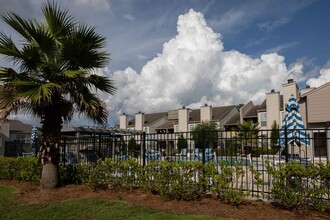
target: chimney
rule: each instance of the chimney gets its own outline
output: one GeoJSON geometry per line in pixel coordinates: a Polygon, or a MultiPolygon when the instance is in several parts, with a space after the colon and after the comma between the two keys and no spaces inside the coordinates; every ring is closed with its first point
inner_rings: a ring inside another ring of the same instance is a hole
{"type": "Polygon", "coordinates": [[[123,130],[127,129],[128,125],[128,114],[127,116],[124,112],[121,116],[120,114],[120,129],[125,129],[123,130]]]}
{"type": "Polygon", "coordinates": [[[283,107],[288,102],[289,98],[294,97],[296,99],[300,98],[298,96],[299,89],[296,83],[293,79],[289,79],[287,83],[285,84],[283,84],[283,107]]]}
{"type": "Polygon", "coordinates": [[[141,131],[143,130],[144,122],[145,118],[144,120],[144,113],[139,112],[135,114],[135,130],[141,131]]]}
{"type": "Polygon", "coordinates": [[[178,110],[179,126],[179,131],[182,132],[187,132],[188,130],[189,114],[189,109],[184,107],[183,105],[182,109],[180,109],[178,110]]]}
{"type": "Polygon", "coordinates": [[[200,118],[201,122],[206,121],[211,121],[212,119],[212,106],[208,106],[206,103],[205,105],[201,107],[200,112],[200,118]]]}
{"type": "Polygon", "coordinates": [[[267,122],[266,127],[267,125],[267,129],[271,129],[272,124],[275,120],[277,123],[278,124],[280,124],[280,94],[279,92],[275,92],[275,90],[273,90],[269,93],[266,93],[266,110],[267,114],[266,118],[267,122]]]}

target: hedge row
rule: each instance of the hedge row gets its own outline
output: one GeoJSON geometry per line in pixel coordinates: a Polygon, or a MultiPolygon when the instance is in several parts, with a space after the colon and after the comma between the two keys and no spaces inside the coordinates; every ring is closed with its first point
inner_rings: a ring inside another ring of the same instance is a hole
{"type": "MultiPolygon", "coordinates": [[[[240,204],[245,197],[249,196],[250,192],[243,189],[242,180],[253,177],[256,184],[261,186],[263,183],[262,176],[251,166],[249,167],[254,175],[247,176],[245,169],[240,165],[231,166],[221,163],[216,166],[212,163],[190,162],[184,162],[178,163],[163,161],[153,161],[142,167],[135,159],[123,161],[106,159],[100,160],[95,164],[79,164],[60,167],[60,177],[62,183],[86,183],[95,189],[99,188],[103,189],[108,188],[118,190],[129,190],[135,188],[142,188],[152,193],[160,195],[169,199],[190,200],[202,197],[207,193],[217,197],[223,201],[233,204],[240,204]]],[[[330,164],[312,164],[307,168],[295,163],[281,164],[280,169],[276,169],[268,165],[267,168],[272,180],[271,201],[278,206],[288,209],[297,209],[309,207],[322,211],[330,211],[330,164]]],[[[15,158],[0,158],[0,179],[12,179],[39,182],[41,174],[41,166],[36,158],[32,157],[17,157],[15,158]]]]}

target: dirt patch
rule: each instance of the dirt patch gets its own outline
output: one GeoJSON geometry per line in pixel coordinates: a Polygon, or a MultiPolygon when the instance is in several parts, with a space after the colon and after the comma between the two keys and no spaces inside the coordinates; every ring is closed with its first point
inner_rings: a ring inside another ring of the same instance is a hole
{"type": "Polygon", "coordinates": [[[189,201],[185,201],[167,200],[157,195],[147,193],[142,190],[134,190],[129,192],[125,192],[109,190],[103,190],[93,191],[86,185],[69,185],[53,190],[41,190],[37,184],[26,182],[0,180],[0,185],[10,185],[17,188],[17,192],[16,197],[19,202],[30,204],[44,204],[54,201],[58,201],[75,198],[100,198],[108,200],[122,200],[131,205],[143,206],[162,211],[178,213],[185,213],[223,217],[227,217],[235,219],[277,219],[281,220],[286,219],[290,220],[293,219],[330,219],[329,213],[323,213],[307,210],[293,211],[283,210],[272,206],[269,202],[250,200],[245,200],[243,204],[239,206],[228,205],[213,198],[204,198],[199,200],[189,201]]]}

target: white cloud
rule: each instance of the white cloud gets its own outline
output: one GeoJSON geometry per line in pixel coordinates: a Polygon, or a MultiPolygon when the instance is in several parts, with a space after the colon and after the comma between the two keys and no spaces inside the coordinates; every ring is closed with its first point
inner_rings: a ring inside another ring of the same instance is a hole
{"type": "Polygon", "coordinates": [[[139,60],[146,60],[148,57],[144,55],[140,54],[138,54],[137,57],[139,60]]]}
{"type": "Polygon", "coordinates": [[[74,2],[76,5],[80,5],[85,7],[89,7],[93,8],[97,10],[104,11],[110,11],[111,9],[110,3],[106,0],[74,0],[74,2]]]}
{"type": "Polygon", "coordinates": [[[294,41],[292,42],[287,43],[280,45],[277,46],[277,47],[266,50],[265,53],[279,53],[279,52],[287,49],[291,47],[293,47],[299,44],[299,42],[298,41],[294,41]]]}
{"type": "Polygon", "coordinates": [[[279,27],[284,25],[288,23],[289,21],[289,19],[287,18],[279,18],[279,19],[271,21],[262,22],[257,24],[258,27],[263,30],[268,31],[272,31],[278,28],[279,27]]]}
{"type": "Polygon", "coordinates": [[[315,78],[310,78],[312,79],[307,80],[306,84],[312,87],[318,87],[328,82],[330,82],[330,68],[324,68],[320,70],[320,73],[319,77],[315,78]]]}
{"type": "Polygon", "coordinates": [[[198,107],[206,103],[216,106],[245,103],[251,100],[259,103],[264,99],[265,93],[272,89],[279,90],[283,82],[287,79],[289,71],[293,73],[301,73],[298,65],[288,71],[284,57],[274,53],[264,54],[259,58],[253,58],[238,51],[225,51],[221,39],[221,35],[209,28],[202,14],[191,10],[186,14],[179,16],[177,24],[177,35],[163,45],[163,51],[145,65],[139,74],[131,68],[109,74],[116,83],[119,90],[115,96],[105,97],[111,114],[122,113],[134,114],[139,111],[150,112],[165,111],[183,106],[198,107]]]}
{"type": "Polygon", "coordinates": [[[136,19],[134,16],[127,14],[126,13],[123,17],[128,20],[132,22],[136,19]]]}

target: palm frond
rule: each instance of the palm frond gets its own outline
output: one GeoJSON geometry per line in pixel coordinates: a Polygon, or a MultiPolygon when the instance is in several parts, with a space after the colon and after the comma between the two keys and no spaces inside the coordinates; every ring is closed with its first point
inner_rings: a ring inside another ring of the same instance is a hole
{"type": "Polygon", "coordinates": [[[59,85],[56,84],[51,82],[45,83],[39,83],[23,81],[15,81],[11,83],[13,84],[13,85],[16,89],[16,93],[23,98],[31,100],[32,103],[39,103],[41,100],[45,102],[50,102],[52,101],[51,96],[53,95],[54,89],[59,88],[59,85]]]}
{"type": "Polygon", "coordinates": [[[91,93],[87,87],[81,87],[80,90],[73,94],[72,95],[73,102],[76,104],[77,111],[85,115],[90,118],[94,121],[101,124],[105,124],[107,120],[107,112],[105,104],[101,102],[102,101],[98,98],[97,98],[95,94],[91,93]]]}
{"type": "Polygon", "coordinates": [[[56,2],[48,2],[43,4],[42,9],[43,14],[45,18],[47,25],[48,28],[51,34],[56,38],[68,35],[73,29],[76,23],[73,17],[69,15],[68,14],[68,10],[64,9],[62,9],[58,6],[56,2]]]}
{"type": "Polygon", "coordinates": [[[35,21],[30,19],[31,20],[27,20],[22,18],[15,13],[13,12],[11,12],[6,15],[2,16],[2,19],[11,27],[15,30],[23,37],[28,41],[31,41],[33,38],[33,33],[35,33],[37,29],[36,24],[39,23],[35,21]]]}
{"type": "Polygon", "coordinates": [[[9,61],[15,62],[14,63],[14,64],[21,61],[22,59],[22,55],[10,37],[5,34],[6,33],[0,32],[0,54],[5,55],[9,61]]]}
{"type": "Polygon", "coordinates": [[[0,88],[0,107],[1,111],[0,118],[0,124],[8,117],[10,113],[15,113],[20,109],[24,108],[26,105],[26,101],[17,95],[14,88],[12,87],[8,87],[4,85],[1,85],[0,88]]]}
{"type": "Polygon", "coordinates": [[[105,66],[109,60],[109,54],[103,51],[98,50],[106,43],[105,38],[97,34],[93,33],[94,28],[88,28],[84,26],[79,27],[63,41],[63,49],[62,51],[63,55],[63,59],[68,61],[68,65],[67,68],[72,69],[79,69],[77,68],[89,69],[100,68],[105,66]]]}
{"type": "Polygon", "coordinates": [[[19,75],[16,71],[10,68],[6,68],[0,67],[0,80],[1,82],[7,84],[5,83],[9,83],[13,81],[14,80],[19,79],[20,76],[19,75]]]}
{"type": "Polygon", "coordinates": [[[64,71],[63,70],[62,75],[68,78],[72,78],[70,79],[74,78],[72,79],[79,77],[85,77],[87,73],[85,71],[79,70],[66,70],[68,71],[64,71]]]}
{"type": "Polygon", "coordinates": [[[90,74],[88,78],[88,83],[89,83],[95,87],[97,89],[103,92],[104,92],[114,95],[117,90],[115,86],[115,85],[114,81],[109,79],[109,78],[102,76],[101,76],[94,74],[90,74]]]}

